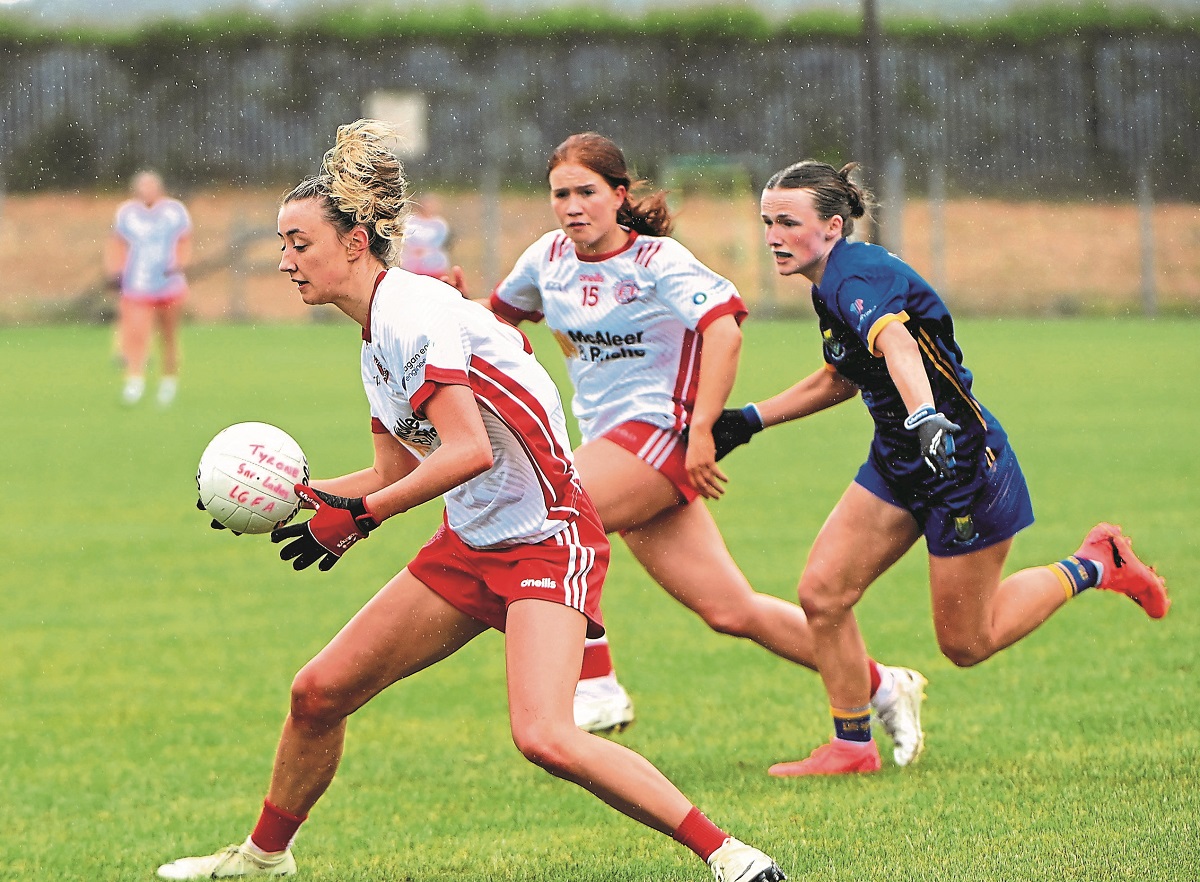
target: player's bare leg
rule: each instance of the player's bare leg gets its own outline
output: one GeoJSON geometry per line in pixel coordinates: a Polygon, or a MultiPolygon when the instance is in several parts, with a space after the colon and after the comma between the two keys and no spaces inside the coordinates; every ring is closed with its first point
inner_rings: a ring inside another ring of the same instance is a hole
{"type": "Polygon", "coordinates": [[[582,485],[592,499],[602,520],[606,533],[613,533],[646,523],[661,513],[679,505],[682,499],[678,489],[663,475],[651,465],[617,444],[602,438],[580,446],[573,454],[582,485]]]}
{"type": "Polygon", "coordinates": [[[288,845],[292,835],[331,783],[342,756],[347,717],[391,684],[445,658],[486,629],[484,625],[464,615],[404,570],[387,584],[294,679],[290,709],[277,750],[266,804],[254,833],[244,843],[204,857],[184,858],[159,868],[160,878],[187,879],[250,875],[286,875],[296,869],[288,845]]]}
{"type": "Polygon", "coordinates": [[[1080,591],[1090,587],[1119,591],[1136,600],[1153,618],[1164,616],[1169,606],[1164,580],[1134,556],[1129,539],[1116,527],[1103,523],[1094,529],[1076,555],[1058,564],[1023,569],[1001,580],[1002,570],[1012,544],[1011,539],[985,549],[954,557],[930,557],[930,572],[934,621],[940,649],[951,662],[962,667],[978,664],[1032,632],[1080,591]],[[1081,563],[1100,566],[1094,578],[1081,563]]]}
{"type": "Polygon", "coordinates": [[[645,758],[619,744],[580,730],[574,724],[571,708],[576,670],[580,665],[586,621],[577,611],[556,603],[527,598],[513,603],[508,609],[505,638],[510,714],[514,743],[528,759],[554,775],[580,785],[618,811],[685,844],[707,862],[718,879],[745,882],[781,882],[785,876],[767,855],[730,837],[700,813],[678,789],[645,758]]]}
{"type": "Polygon", "coordinates": [[[166,406],[173,401],[177,390],[179,366],[179,325],[183,309],[182,302],[177,300],[160,305],[155,311],[162,344],[162,370],[157,395],[158,404],[166,406]]]}
{"type": "Polygon", "coordinates": [[[903,556],[920,535],[916,522],[908,512],[885,502],[853,482],[843,495],[818,534],[801,577],[798,592],[812,635],[817,665],[831,703],[837,736],[804,761],[774,765],[770,773],[781,776],[869,771],[879,768],[878,752],[870,738],[870,683],[867,653],[852,609],[869,586],[903,556]]]}
{"type": "Polygon", "coordinates": [[[624,531],[623,539],[650,575],[671,595],[699,615],[717,632],[751,639],[780,656],[814,669],[811,644],[803,611],[794,604],[772,596],[755,592],[732,558],[710,513],[700,501],[684,506],[678,490],[655,468],[620,446],[601,439],[579,448],[575,460],[584,486],[595,503],[607,532],[624,531]]]}
{"type": "Polygon", "coordinates": [[[752,640],[777,655],[811,669],[816,669],[811,632],[803,610],[797,605],[774,596],[755,592],[734,561],[711,514],[701,501],[673,507],[641,526],[629,530],[623,534],[624,541],[649,574],[671,595],[697,614],[715,631],[752,640]]]}
{"type": "MultiPolygon", "coordinates": [[[[622,447],[602,439],[579,448],[575,457],[585,488],[592,497],[608,532],[623,531],[623,538],[650,575],[673,596],[702,617],[716,631],[751,639],[781,657],[815,670],[816,666],[812,635],[804,611],[795,604],[773,596],[755,592],[733,560],[707,507],[698,501],[684,506],[678,490],[658,471],[622,447]],[[639,493],[629,493],[629,487],[639,487],[639,493]]],[[[897,764],[907,765],[917,759],[924,745],[919,716],[926,678],[905,668],[885,668],[870,661],[872,671],[883,677],[893,677],[893,690],[880,692],[881,704],[871,701],[894,744],[897,764]]]]}
{"type": "Polygon", "coordinates": [[[125,367],[125,383],[122,396],[125,404],[135,404],[141,399],[145,386],[145,373],[148,356],[149,341],[153,325],[153,307],[127,297],[122,297],[119,302],[119,325],[120,345],[125,367]]]}
{"type": "Polygon", "coordinates": [[[511,725],[515,744],[527,758],[556,776],[577,783],[619,811],[668,835],[678,827],[693,806],[650,762],[624,746],[578,729],[574,724],[571,705],[581,660],[586,620],[578,611],[556,603],[531,599],[514,602],[508,609],[505,640],[511,725]]]}
{"type": "Polygon", "coordinates": [[[1068,599],[1057,577],[1046,567],[1023,570],[1001,581],[1001,573],[1012,543],[1011,539],[981,550],[953,557],[929,557],[933,617],[939,648],[950,661],[959,666],[970,666],[981,662],[1014,643],[1046,621],[1068,599]]]}

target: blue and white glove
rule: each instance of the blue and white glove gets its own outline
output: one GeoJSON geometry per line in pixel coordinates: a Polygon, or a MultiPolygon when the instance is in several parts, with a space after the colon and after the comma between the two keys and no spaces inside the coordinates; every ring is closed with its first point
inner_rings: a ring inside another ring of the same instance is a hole
{"type": "Polygon", "coordinates": [[[749,442],[752,436],[764,428],[761,416],[755,404],[751,403],[739,409],[725,409],[714,423],[712,431],[715,447],[715,458],[719,461],[735,448],[749,442]]]}
{"type": "Polygon", "coordinates": [[[948,478],[956,466],[955,453],[956,446],[953,433],[961,430],[960,426],[950,421],[931,404],[924,404],[906,418],[904,422],[904,428],[917,434],[921,453],[926,463],[939,478],[948,478]]]}

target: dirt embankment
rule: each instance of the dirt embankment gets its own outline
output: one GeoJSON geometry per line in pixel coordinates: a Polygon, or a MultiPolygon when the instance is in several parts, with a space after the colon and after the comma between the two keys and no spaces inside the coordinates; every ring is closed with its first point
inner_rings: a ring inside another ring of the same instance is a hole
{"type": "MultiPolygon", "coordinates": [[[[920,199],[904,205],[901,255],[934,283],[958,313],[1049,313],[1138,311],[1141,297],[1139,217],[1134,205],[1094,203],[1038,203],[956,199],[943,205],[940,238],[931,204],[920,199]]],[[[99,286],[102,247],[121,193],[43,194],[8,196],[0,206],[0,321],[56,316],[64,304],[87,304],[79,313],[94,313],[108,296],[99,286]]],[[[275,268],[279,254],[273,225],[282,188],[225,189],[196,192],[184,197],[196,225],[190,312],[201,320],[305,318],[309,313],[275,268]]],[[[693,197],[680,206],[676,236],[716,270],[734,281],[752,306],[805,309],[808,287],[801,281],[776,279],[766,256],[755,201],[693,197]]],[[[525,247],[554,224],[546,198],[537,194],[505,194],[494,229],[484,229],[490,213],[476,193],[447,193],[440,197],[454,232],[453,259],[465,267],[472,294],[485,294],[498,279],[483,277],[505,273],[525,247]]],[[[1200,314],[1200,205],[1165,203],[1157,206],[1153,216],[1155,287],[1163,310],[1200,314]]]]}

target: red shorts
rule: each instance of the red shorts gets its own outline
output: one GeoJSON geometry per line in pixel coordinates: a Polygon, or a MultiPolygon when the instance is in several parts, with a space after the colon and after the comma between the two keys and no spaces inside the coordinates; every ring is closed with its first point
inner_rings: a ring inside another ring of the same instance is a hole
{"type": "Polygon", "coordinates": [[[154,308],[166,308],[183,302],[187,298],[188,291],[186,287],[178,289],[162,294],[149,295],[138,292],[122,292],[121,299],[122,304],[134,304],[154,308]]]}
{"type": "Polygon", "coordinates": [[[588,619],[587,636],[592,639],[604,635],[600,598],[611,549],[598,516],[589,504],[588,510],[551,538],[535,544],[520,544],[494,549],[478,549],[464,543],[444,522],[407,567],[411,574],[460,611],[503,633],[508,607],[514,601],[533,598],[561,604],[580,611],[588,619]]]}
{"type": "Polygon", "coordinates": [[[629,451],[653,467],[671,482],[682,495],[686,504],[691,502],[700,495],[691,482],[686,467],[686,444],[681,435],[671,430],[661,429],[642,421],[629,421],[619,425],[602,436],[606,439],[629,451]]]}

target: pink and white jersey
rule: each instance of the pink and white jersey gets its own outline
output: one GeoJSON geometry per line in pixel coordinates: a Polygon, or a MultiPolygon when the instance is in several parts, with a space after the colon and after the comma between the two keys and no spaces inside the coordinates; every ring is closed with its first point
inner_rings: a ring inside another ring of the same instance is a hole
{"type": "Polygon", "coordinates": [[[525,336],[441,281],[395,268],[381,274],[371,303],[369,325],[363,332],[362,380],[370,406],[373,431],[390,433],[422,460],[441,444],[436,429],[425,417],[422,409],[438,385],[463,385],[472,389],[491,443],[494,463],[491,469],[444,494],[448,525],[463,542],[478,548],[540,542],[560,532],[579,512],[582,492],[573,466],[562,404],[552,380],[534,357],[525,336]]]}
{"type": "Polygon", "coordinates": [[[162,198],[149,207],[138,200],[127,200],[118,207],[114,223],[114,232],[128,245],[128,254],[121,274],[122,290],[125,295],[152,299],[177,296],[186,290],[186,279],[175,263],[176,250],[180,239],[191,231],[191,221],[184,204],[174,199],[162,198]]]}
{"type": "Polygon", "coordinates": [[[574,392],[572,406],[585,442],[598,438],[625,421],[637,420],[678,432],[689,423],[700,367],[701,333],[714,319],[731,314],[740,322],[748,312],[734,285],[699,262],[683,245],[670,238],[630,234],[626,245],[614,253],[592,257],[578,256],[570,239],[561,232],[550,232],[529,247],[491,296],[493,311],[511,321],[546,319],[567,359],[574,392]]]}

